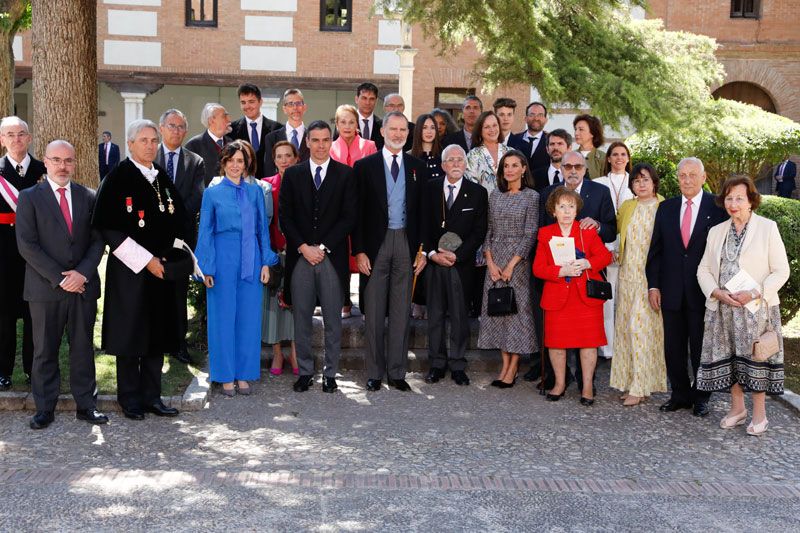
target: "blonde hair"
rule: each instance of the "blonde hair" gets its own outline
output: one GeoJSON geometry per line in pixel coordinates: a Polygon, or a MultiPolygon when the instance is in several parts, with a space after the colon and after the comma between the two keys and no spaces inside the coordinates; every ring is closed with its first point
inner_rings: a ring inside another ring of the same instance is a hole
{"type": "Polygon", "coordinates": [[[334,118],[334,122],[337,123],[341,115],[345,113],[350,113],[354,118],[356,122],[356,125],[358,125],[359,119],[357,111],[355,106],[348,104],[344,104],[337,107],[334,118]]]}

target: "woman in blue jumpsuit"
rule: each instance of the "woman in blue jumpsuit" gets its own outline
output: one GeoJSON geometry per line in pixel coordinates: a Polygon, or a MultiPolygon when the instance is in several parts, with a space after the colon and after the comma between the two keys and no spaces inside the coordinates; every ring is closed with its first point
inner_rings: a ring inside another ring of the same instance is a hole
{"type": "Polygon", "coordinates": [[[207,309],[210,379],[222,384],[222,393],[227,396],[233,396],[237,387],[240,394],[250,394],[249,380],[258,380],[260,375],[261,331],[263,285],[269,280],[269,266],[278,263],[278,256],[271,250],[262,190],[258,186],[246,183],[242,178],[248,163],[248,153],[235,141],[227,146],[220,152],[220,166],[225,177],[218,186],[206,189],[203,196],[196,253],[207,290],[207,309]]]}

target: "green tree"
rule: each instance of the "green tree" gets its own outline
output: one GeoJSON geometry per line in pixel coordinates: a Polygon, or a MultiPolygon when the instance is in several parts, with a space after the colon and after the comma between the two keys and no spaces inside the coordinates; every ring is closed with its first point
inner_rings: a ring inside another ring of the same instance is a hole
{"type": "Polygon", "coordinates": [[[14,99],[13,95],[15,75],[15,64],[12,46],[14,38],[17,33],[30,27],[31,23],[31,0],[0,0],[0,30],[2,37],[0,41],[0,112],[4,116],[14,114],[14,99]]]}
{"type": "Polygon", "coordinates": [[[614,127],[630,125],[637,129],[648,127],[660,129],[679,122],[687,111],[704,104],[709,98],[708,86],[722,79],[722,67],[715,57],[716,42],[711,38],[682,32],[665,31],[660,20],[632,21],[629,6],[646,7],[646,0],[457,0],[384,0],[377,3],[376,9],[400,14],[406,22],[419,25],[427,36],[435,38],[444,54],[455,52],[465,39],[473,41],[483,56],[476,68],[476,74],[489,88],[505,83],[521,83],[535,86],[546,102],[571,104],[575,107],[587,106],[606,123],[614,127]]]}

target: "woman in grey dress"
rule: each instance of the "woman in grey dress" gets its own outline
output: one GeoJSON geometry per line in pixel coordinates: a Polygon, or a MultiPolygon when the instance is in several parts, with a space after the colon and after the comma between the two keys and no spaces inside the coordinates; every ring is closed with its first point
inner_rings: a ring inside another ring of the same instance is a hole
{"type": "Polygon", "coordinates": [[[491,385],[501,388],[510,388],[515,384],[520,353],[534,353],[539,349],[535,331],[531,293],[531,270],[530,253],[537,236],[539,215],[539,195],[533,188],[533,182],[524,153],[512,149],[499,160],[497,174],[497,189],[491,193],[489,200],[489,219],[488,230],[483,246],[487,269],[483,292],[478,347],[482,349],[500,349],[503,361],[502,369],[498,378],[491,385]],[[514,290],[517,308],[517,314],[503,316],[487,316],[487,295],[489,288],[510,285],[514,290]]]}
{"type": "Polygon", "coordinates": [[[720,422],[721,429],[732,429],[745,423],[748,415],[744,400],[744,391],[752,392],[753,412],[747,435],[762,436],[769,428],[765,410],[765,394],[782,395],[784,386],[784,359],[778,291],[789,278],[790,268],[784,245],[776,223],[753,212],[759,206],[761,199],[751,179],[745,175],[726,180],[717,199],[718,204],[724,206],[731,218],[709,230],[705,252],[697,271],[698,282],[706,298],[705,326],[700,365],[697,378],[697,389],[704,391],[731,391],[730,410],[720,422]],[[756,360],[753,355],[754,343],[770,326],[777,335],[778,345],[775,353],[765,360],[756,360]]]}

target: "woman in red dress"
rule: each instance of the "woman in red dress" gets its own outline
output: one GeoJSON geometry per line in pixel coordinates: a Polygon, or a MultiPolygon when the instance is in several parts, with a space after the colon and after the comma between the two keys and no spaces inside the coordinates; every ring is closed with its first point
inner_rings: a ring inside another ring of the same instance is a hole
{"type": "Polygon", "coordinates": [[[603,320],[603,300],[588,297],[586,289],[587,274],[590,279],[603,280],[599,272],[611,263],[612,257],[595,230],[581,230],[575,218],[583,205],[583,200],[577,192],[559,186],[548,198],[545,208],[558,222],[539,229],[537,250],[533,267],[534,275],[545,281],[540,305],[544,312],[544,346],[548,348],[555,376],[555,385],[547,394],[547,400],[556,401],[563,397],[566,387],[566,349],[579,348],[583,378],[581,404],[588,406],[594,404],[592,378],[597,360],[597,347],[606,344],[603,320]],[[576,259],[563,265],[556,265],[550,247],[550,242],[553,237],[572,237],[576,251],[576,259]]]}

